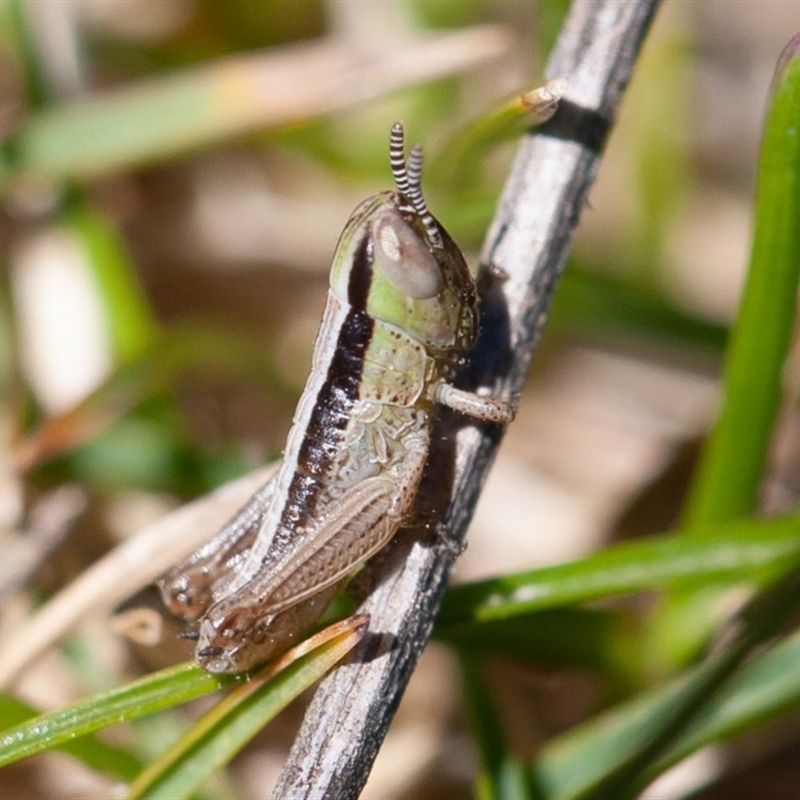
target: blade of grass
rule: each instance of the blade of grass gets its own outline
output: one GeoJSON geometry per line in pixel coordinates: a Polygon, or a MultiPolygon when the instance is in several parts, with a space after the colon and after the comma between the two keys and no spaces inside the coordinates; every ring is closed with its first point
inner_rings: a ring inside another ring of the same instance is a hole
{"type": "Polygon", "coordinates": [[[582,666],[635,683],[637,679],[631,666],[642,662],[641,632],[624,622],[625,616],[596,609],[563,607],[639,591],[700,585],[765,582],[798,557],[800,518],[727,524],[724,547],[713,537],[677,537],[669,535],[624,544],[575,562],[449,588],[434,636],[464,654],[498,654],[556,665],[582,666]]]}
{"type": "Polygon", "coordinates": [[[437,630],[444,637],[452,627],[467,624],[501,620],[545,609],[661,587],[693,586],[763,579],[781,568],[796,555],[800,546],[800,517],[788,517],[779,519],[746,521],[708,527],[705,536],[676,537],[669,534],[619,545],[577,561],[448,588],[437,623],[437,630]]]}
{"type": "Polygon", "coordinates": [[[207,674],[192,662],[155,673],[121,687],[83,699],[55,711],[44,714],[6,730],[0,733],[0,767],[49,749],[58,747],[76,738],[127,720],[133,719],[168,708],[236,683],[240,679],[222,678],[207,674]]]}
{"type": "Polygon", "coordinates": [[[243,134],[303,122],[388,92],[473,68],[504,53],[511,42],[505,31],[495,26],[477,26],[469,29],[407,40],[402,48],[389,48],[381,52],[356,52],[351,43],[327,40],[223,59],[176,74],[163,76],[59,106],[51,106],[30,115],[0,153],[7,171],[0,166],[0,174],[7,179],[1,191],[16,179],[32,177],[52,180],[85,179],[161,160],[243,134]]]}
{"type": "Polygon", "coordinates": [[[471,728],[478,747],[481,763],[481,769],[476,779],[475,794],[479,800],[528,800],[531,796],[527,782],[527,772],[521,760],[514,756],[505,735],[504,729],[480,670],[480,666],[472,659],[460,658],[459,662],[463,691],[467,705],[467,710],[471,728]]]}
{"type": "MultiPolygon", "coordinates": [[[[724,368],[722,404],[716,424],[703,449],[688,497],[683,518],[685,533],[708,531],[708,526],[750,515],[755,509],[764,474],[775,423],[782,397],[783,371],[792,340],[796,316],[800,260],[800,139],[797,132],[800,121],[800,34],[783,51],[775,73],[760,153],[753,239],[749,268],[736,323],[731,333],[724,368]]],[[[718,594],[705,592],[675,598],[654,618],[652,660],[662,666],[684,663],[695,655],[719,617],[718,594]]]]}
{"type": "Polygon", "coordinates": [[[47,77],[36,46],[29,16],[29,9],[25,8],[24,0],[13,0],[5,5],[4,12],[7,16],[8,27],[7,31],[16,48],[17,53],[24,68],[21,72],[24,80],[25,98],[31,107],[40,107],[53,100],[54,92],[47,77]]]}
{"type": "Polygon", "coordinates": [[[797,133],[800,120],[800,34],[785,49],[776,71],[759,161],[754,233],[749,270],[736,322],[731,334],[724,370],[724,395],[718,421],[702,452],[684,516],[687,532],[712,523],[749,515],[755,507],[781,397],[783,369],[791,344],[795,321],[800,269],[800,137],[797,133]]]}
{"type": "Polygon", "coordinates": [[[726,740],[800,703],[800,690],[795,669],[800,653],[800,635],[796,634],[741,667],[742,662],[765,643],[796,623],[800,584],[796,563],[781,580],[755,598],[723,634],[721,641],[731,631],[730,642],[720,654],[664,687],[645,694],[550,743],[532,766],[532,772],[545,797],[572,800],[590,797],[594,800],[622,800],[633,796],[671,765],[705,745],[726,740]]]}
{"type": "Polygon", "coordinates": [[[553,80],[547,84],[517,95],[485,113],[455,135],[439,151],[440,155],[428,167],[430,174],[435,176],[434,183],[438,186],[446,185],[450,191],[463,190],[481,182],[481,170],[476,168],[464,170],[464,164],[479,165],[484,162],[486,154],[500,143],[517,139],[529,129],[542,124],[552,117],[555,112],[564,89],[563,81],[553,80]]]}
{"type": "MultiPolygon", "coordinates": [[[[0,732],[0,768],[43,751],[62,747],[81,737],[122,722],[132,720],[167,709],[221,689],[244,683],[248,680],[248,675],[230,676],[210,675],[192,662],[157,672],[121,687],[85,698],[55,711],[43,714],[0,732]]],[[[346,628],[353,640],[343,634],[336,641],[348,641],[348,651],[363,634],[366,622],[362,616],[338,623],[290,651],[277,662],[266,668],[264,675],[273,675],[285,666],[292,666],[291,672],[279,682],[275,696],[270,689],[271,702],[288,702],[293,697],[285,687],[287,681],[291,691],[301,691],[316,680],[307,678],[323,664],[329,664],[331,647],[322,647],[308,654],[310,648],[337,636],[346,628]],[[300,668],[293,668],[292,660],[303,658],[300,668]],[[299,680],[308,680],[297,690],[299,680]],[[301,673],[303,677],[291,678],[301,673]]],[[[245,685],[237,698],[242,699],[254,691],[245,685]]],[[[230,708],[231,701],[223,701],[222,709],[230,708]]]]}
{"type": "MultiPolygon", "coordinates": [[[[94,735],[87,735],[78,739],[65,741],[54,749],[72,756],[90,768],[113,775],[125,781],[133,780],[143,767],[142,762],[126,750],[111,745],[94,735]]],[[[0,694],[0,717],[6,725],[19,726],[40,714],[36,709],[7,694],[0,694]]]]}
{"type": "Polygon", "coordinates": [[[539,611],[508,618],[449,626],[434,635],[437,640],[455,648],[463,657],[497,655],[517,659],[533,661],[540,665],[589,669],[597,673],[634,680],[632,664],[638,664],[639,639],[629,617],[622,613],[602,609],[560,608],[539,611]]]}
{"type": "Polygon", "coordinates": [[[656,293],[612,278],[607,278],[584,269],[573,258],[564,274],[552,307],[550,329],[595,340],[615,337],[620,339],[706,351],[716,356],[723,352],[728,334],[722,326],[678,311],[656,293]]]}
{"type": "Polygon", "coordinates": [[[213,710],[197,723],[179,743],[144,772],[130,787],[128,800],[148,798],[189,798],[207,778],[229,761],[278,713],[342,659],[364,636],[369,618],[361,614],[332,625],[255,676],[252,680],[229,693],[213,710]]]}
{"type": "Polygon", "coordinates": [[[663,769],[663,757],[710,702],[755,648],[776,636],[785,628],[797,621],[797,610],[800,599],[800,574],[795,563],[785,577],[753,599],[740,615],[734,618],[718,639],[730,638],[730,642],[720,654],[709,659],[698,668],[676,704],[643,736],[641,742],[630,756],[615,765],[591,792],[592,800],[633,800],[663,769]]]}
{"type": "Polygon", "coordinates": [[[127,362],[142,355],[152,345],[158,330],[158,323],[150,308],[145,294],[139,282],[135,267],[130,259],[122,238],[112,225],[78,196],[73,196],[60,215],[60,223],[75,234],[85,249],[102,300],[115,358],[127,362]]]}

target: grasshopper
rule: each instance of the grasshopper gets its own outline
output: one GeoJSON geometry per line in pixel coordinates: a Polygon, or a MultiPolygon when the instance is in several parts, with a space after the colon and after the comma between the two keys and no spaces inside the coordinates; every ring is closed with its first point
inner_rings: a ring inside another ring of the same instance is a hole
{"type": "Polygon", "coordinates": [[[514,409],[507,401],[455,388],[450,382],[456,367],[475,342],[478,324],[476,287],[459,248],[429,211],[421,189],[422,150],[417,144],[406,159],[403,125],[395,123],[390,134],[390,163],[396,189],[370,196],[355,209],[341,234],[331,266],[329,294],[315,345],[311,372],[299,402],[278,472],[211,541],[164,576],[159,583],[165,604],[177,616],[195,625],[196,661],[211,673],[240,673],[287,649],[322,612],[345,580],[392,539],[398,529],[409,521],[430,448],[432,412],[437,402],[476,419],[504,424],[513,420],[514,409]]]}

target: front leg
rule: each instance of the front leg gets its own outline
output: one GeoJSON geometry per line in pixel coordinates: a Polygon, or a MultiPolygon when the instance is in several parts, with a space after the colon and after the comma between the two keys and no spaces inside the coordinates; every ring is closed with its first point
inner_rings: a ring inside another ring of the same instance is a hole
{"type": "Polygon", "coordinates": [[[516,411],[515,405],[499,398],[459,389],[447,383],[441,383],[436,386],[433,397],[435,401],[475,419],[503,424],[509,424],[514,419],[516,411]]]}

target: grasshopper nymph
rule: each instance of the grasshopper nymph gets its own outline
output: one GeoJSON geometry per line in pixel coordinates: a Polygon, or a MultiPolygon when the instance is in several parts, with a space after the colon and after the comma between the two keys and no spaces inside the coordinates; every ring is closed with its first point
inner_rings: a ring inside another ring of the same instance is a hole
{"type": "Polygon", "coordinates": [[[238,673],[287,649],[322,612],[343,581],[386,544],[409,518],[428,455],[433,404],[444,404],[476,419],[508,423],[515,413],[508,402],[455,388],[450,383],[456,363],[475,343],[478,321],[475,285],[459,249],[428,209],[421,190],[422,150],[415,145],[406,162],[403,126],[396,122],[390,136],[390,161],[396,189],[367,198],[351,215],[340,238],[331,267],[328,298],[314,350],[312,369],[296,411],[279,471],[220,534],[159,581],[165,603],[176,616],[197,624],[197,662],[211,673],[238,673]]]}

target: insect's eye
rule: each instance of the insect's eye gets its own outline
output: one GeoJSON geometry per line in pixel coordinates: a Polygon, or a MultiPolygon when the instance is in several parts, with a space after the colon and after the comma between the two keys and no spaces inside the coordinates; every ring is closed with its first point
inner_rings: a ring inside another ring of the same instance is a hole
{"type": "Polygon", "coordinates": [[[373,230],[375,261],[391,285],[411,298],[422,299],[436,296],[442,289],[443,279],[441,271],[426,242],[395,210],[384,210],[373,223],[373,230]]]}

